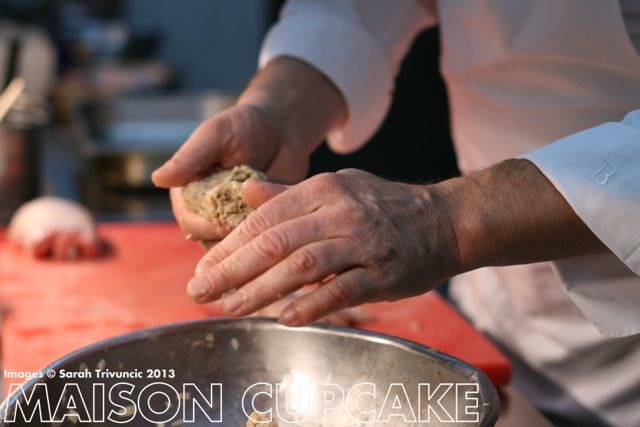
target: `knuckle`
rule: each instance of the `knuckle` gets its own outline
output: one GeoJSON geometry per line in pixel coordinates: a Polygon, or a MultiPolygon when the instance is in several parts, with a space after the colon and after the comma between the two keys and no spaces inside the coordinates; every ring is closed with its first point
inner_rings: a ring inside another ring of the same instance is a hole
{"type": "Polygon", "coordinates": [[[232,253],[220,244],[215,244],[199,262],[205,266],[212,267],[221,262],[232,253]]]}
{"type": "Polygon", "coordinates": [[[347,306],[353,298],[353,293],[351,287],[347,286],[339,277],[333,281],[327,284],[327,288],[331,295],[334,300],[341,306],[347,306]]]}
{"type": "Polygon", "coordinates": [[[319,292],[315,291],[317,292],[313,292],[309,295],[310,303],[312,308],[313,316],[311,317],[319,317],[327,313],[330,308],[330,304],[326,300],[326,299],[321,296],[319,292]]]}
{"type": "Polygon", "coordinates": [[[358,169],[354,168],[346,168],[338,171],[337,174],[348,176],[358,176],[364,174],[364,172],[358,169]]]}
{"type": "Polygon", "coordinates": [[[214,264],[212,263],[208,257],[205,257],[198,262],[195,269],[194,273],[199,275],[212,268],[214,264]]]}
{"type": "Polygon", "coordinates": [[[206,134],[206,136],[214,136],[216,137],[223,136],[230,131],[230,124],[228,120],[226,120],[227,116],[225,115],[215,115],[210,118],[204,121],[196,130],[196,132],[201,132],[206,134]]]}
{"type": "Polygon", "coordinates": [[[337,190],[341,189],[342,185],[341,179],[337,174],[333,173],[323,173],[315,176],[308,181],[309,184],[312,190],[323,192],[327,192],[333,190],[337,190]]]}
{"type": "Polygon", "coordinates": [[[255,247],[260,253],[268,257],[275,258],[281,257],[287,254],[289,245],[287,240],[283,234],[278,232],[272,232],[268,231],[261,234],[255,241],[255,247]]]}
{"type": "Polygon", "coordinates": [[[292,257],[291,262],[292,270],[296,273],[302,274],[307,273],[313,271],[317,268],[319,264],[317,256],[311,251],[302,249],[296,252],[292,257]]]}
{"type": "Polygon", "coordinates": [[[251,237],[259,236],[263,231],[268,229],[268,222],[263,213],[255,211],[245,219],[245,220],[242,224],[244,233],[251,237]]]}
{"type": "Polygon", "coordinates": [[[220,263],[208,269],[204,270],[204,274],[210,285],[213,286],[217,283],[230,283],[233,278],[233,271],[229,268],[227,263],[220,263]]]}

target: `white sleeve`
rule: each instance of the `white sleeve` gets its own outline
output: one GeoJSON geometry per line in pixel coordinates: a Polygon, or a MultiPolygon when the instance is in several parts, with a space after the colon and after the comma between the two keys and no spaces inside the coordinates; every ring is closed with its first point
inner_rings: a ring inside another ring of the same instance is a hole
{"type": "Polygon", "coordinates": [[[395,75],[404,56],[417,33],[435,22],[433,0],[289,0],[282,12],[280,21],[270,30],[263,44],[259,62],[261,67],[278,56],[293,56],[312,65],[328,77],[342,93],[347,105],[349,116],[345,125],[332,130],[328,136],[329,145],[335,152],[344,153],[356,150],[370,138],[382,122],[390,105],[395,75]]]}
{"type": "Polygon", "coordinates": [[[569,294],[587,317],[605,334],[611,336],[625,336],[640,333],[640,110],[635,110],[618,123],[608,123],[566,137],[523,156],[533,162],[555,186],[590,230],[610,249],[611,253],[602,255],[570,259],[554,263],[557,272],[565,284],[569,294]]]}

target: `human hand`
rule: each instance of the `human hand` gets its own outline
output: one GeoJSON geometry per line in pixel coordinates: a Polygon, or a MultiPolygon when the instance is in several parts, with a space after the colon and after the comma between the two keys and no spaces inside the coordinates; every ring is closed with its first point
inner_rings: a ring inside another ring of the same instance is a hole
{"type": "Polygon", "coordinates": [[[529,263],[604,252],[608,250],[579,217],[553,185],[531,162],[521,159],[511,159],[470,175],[427,186],[415,186],[390,182],[360,171],[347,170],[334,174],[319,175],[290,188],[263,182],[248,182],[243,190],[245,199],[267,192],[273,195],[224,240],[210,250],[200,262],[188,287],[189,295],[199,303],[222,298],[223,310],[235,316],[250,313],[297,290],[307,283],[322,283],[316,290],[297,298],[281,313],[280,320],[287,325],[302,325],[342,308],[369,301],[393,300],[425,292],[448,277],[480,267],[529,263]]]}
{"type": "Polygon", "coordinates": [[[93,220],[90,213],[83,207],[75,203],[55,197],[41,197],[25,204],[19,208],[13,216],[8,228],[8,239],[30,252],[37,258],[51,258],[57,260],[68,260],[82,258],[92,258],[99,255],[100,247],[93,220]]]}
{"type": "Polygon", "coordinates": [[[273,179],[287,182],[302,179],[306,173],[309,155],[288,140],[282,124],[277,124],[266,112],[254,107],[238,105],[204,122],[166,164],[153,174],[154,182],[161,186],[170,187],[170,197],[175,218],[188,239],[204,241],[219,240],[231,230],[223,224],[209,221],[190,211],[184,206],[181,185],[206,174],[216,165],[220,168],[230,169],[239,164],[246,164],[265,172],[273,179]]]}
{"type": "Polygon", "coordinates": [[[191,181],[207,174],[215,168],[229,169],[240,164],[245,164],[266,173],[272,182],[294,183],[304,178],[307,172],[309,156],[333,126],[345,117],[346,111],[341,95],[333,85],[315,69],[303,62],[292,58],[277,58],[262,69],[239,99],[237,105],[203,122],[167,163],[153,173],[152,178],[157,186],[170,188],[173,210],[180,226],[189,239],[204,241],[218,241],[228,233],[230,229],[206,221],[189,211],[183,206],[180,187],[191,181]]]}
{"type": "Polygon", "coordinates": [[[209,251],[198,264],[195,277],[189,282],[188,292],[195,301],[203,303],[221,298],[222,308],[231,315],[244,315],[260,309],[310,283],[322,283],[316,290],[301,296],[289,304],[279,318],[287,325],[302,325],[318,319],[340,309],[371,301],[394,300],[423,293],[457,272],[458,258],[455,234],[438,198],[428,187],[390,182],[361,171],[347,170],[334,174],[319,175],[290,188],[262,182],[248,182],[242,192],[249,203],[253,194],[264,192],[275,195],[254,212],[224,240],[209,251]]]}

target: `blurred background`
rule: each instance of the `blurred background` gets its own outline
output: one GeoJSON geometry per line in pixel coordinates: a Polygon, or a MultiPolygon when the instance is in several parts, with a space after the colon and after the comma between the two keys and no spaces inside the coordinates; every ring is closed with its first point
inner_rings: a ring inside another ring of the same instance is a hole
{"type": "MultiPolygon", "coordinates": [[[[171,211],[166,191],[153,188],[149,173],[166,160],[202,120],[231,105],[254,72],[263,35],[277,18],[281,0],[0,0],[0,85],[5,89],[16,76],[25,80],[25,87],[0,123],[0,224],[5,223],[20,204],[38,195],[56,195],[84,203],[101,221],[171,219],[171,211]]],[[[387,120],[366,147],[353,155],[337,156],[323,146],[313,155],[310,174],[355,166],[389,178],[418,182],[445,179],[458,173],[450,140],[446,91],[438,70],[439,41],[437,28],[426,31],[417,38],[399,74],[394,101],[387,120]]]]}

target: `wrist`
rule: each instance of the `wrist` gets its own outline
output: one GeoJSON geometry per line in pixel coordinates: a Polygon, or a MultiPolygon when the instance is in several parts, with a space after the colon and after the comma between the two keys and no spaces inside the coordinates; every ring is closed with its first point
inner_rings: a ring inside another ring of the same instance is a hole
{"type": "Polygon", "coordinates": [[[456,238],[459,256],[459,272],[465,272],[481,267],[533,263],[601,252],[606,249],[575,213],[564,198],[534,164],[525,159],[510,159],[464,177],[447,180],[436,185],[444,209],[451,222],[456,238]]]}
{"type": "Polygon", "coordinates": [[[465,262],[460,246],[456,225],[458,214],[458,208],[447,187],[440,184],[427,185],[413,185],[413,191],[422,202],[422,208],[417,221],[419,232],[427,250],[426,255],[428,259],[424,261],[425,265],[438,268],[439,272],[435,272],[440,281],[444,281],[456,275],[466,271],[465,262]]]}
{"type": "Polygon", "coordinates": [[[481,184],[473,177],[456,177],[430,186],[430,193],[435,194],[434,198],[437,202],[439,214],[450,229],[454,239],[456,256],[455,274],[460,274],[481,267],[483,262],[482,255],[484,228],[479,205],[474,206],[472,199],[476,197],[481,190],[481,184]]]}

